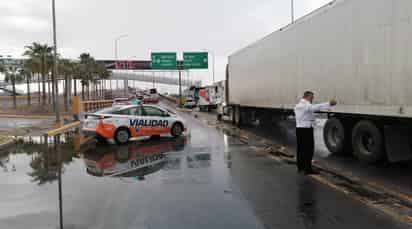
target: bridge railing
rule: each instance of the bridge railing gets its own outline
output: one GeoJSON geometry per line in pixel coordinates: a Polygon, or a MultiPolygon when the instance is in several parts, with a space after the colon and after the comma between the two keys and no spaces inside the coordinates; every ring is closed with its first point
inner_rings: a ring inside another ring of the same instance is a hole
{"type": "Polygon", "coordinates": [[[100,109],[112,106],[113,102],[113,100],[102,100],[86,101],[82,101],[79,96],[74,96],[73,98],[73,102],[72,111],[75,116],[77,116],[77,118],[80,118],[82,113],[96,111],[100,109]]]}
{"type": "MultiPolygon", "coordinates": [[[[0,100],[3,101],[13,100],[13,96],[0,96],[0,100]]],[[[29,97],[25,95],[23,96],[15,96],[16,98],[16,100],[27,100],[28,98],[29,97]]],[[[32,100],[38,98],[39,96],[39,94],[33,94],[35,95],[31,95],[30,97],[32,100]]]]}
{"type": "Polygon", "coordinates": [[[163,95],[159,95],[166,100],[168,100],[170,102],[174,103],[178,105],[179,103],[179,98],[170,96],[163,95]]]}

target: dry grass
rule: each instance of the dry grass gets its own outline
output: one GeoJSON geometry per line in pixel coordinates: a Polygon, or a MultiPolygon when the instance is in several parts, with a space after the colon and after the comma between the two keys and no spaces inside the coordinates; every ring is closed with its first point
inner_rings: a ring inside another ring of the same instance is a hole
{"type": "Polygon", "coordinates": [[[10,137],[0,136],[0,144],[2,144],[12,139],[10,137]]]}

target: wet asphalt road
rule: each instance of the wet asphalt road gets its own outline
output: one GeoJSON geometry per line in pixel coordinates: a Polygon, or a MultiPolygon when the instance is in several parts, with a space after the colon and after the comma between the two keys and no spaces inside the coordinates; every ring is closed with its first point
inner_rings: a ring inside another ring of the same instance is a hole
{"type": "MultiPolygon", "coordinates": [[[[237,139],[227,135],[186,114],[181,114],[187,119],[190,131],[190,136],[174,139],[164,138],[133,142],[126,146],[104,145],[91,146],[88,150],[78,156],[68,147],[59,148],[63,165],[62,173],[64,227],[73,229],[109,228],[253,228],[408,228],[389,217],[365,206],[342,193],[318,183],[312,179],[296,173],[295,168],[291,165],[283,164],[257,152],[255,148],[244,144],[237,139]]],[[[20,144],[14,148],[0,154],[0,204],[0,228],[31,228],[35,229],[58,228],[59,223],[58,180],[59,157],[56,149],[36,144],[20,144]]]]}
{"type": "MultiPolygon", "coordinates": [[[[410,169],[412,166],[412,161],[408,161],[395,163],[388,163],[386,160],[376,164],[368,164],[360,162],[353,154],[343,155],[331,155],[331,154],[326,147],[323,138],[323,128],[326,120],[320,117],[317,121],[317,125],[314,132],[315,138],[315,157],[314,157],[318,164],[331,168],[335,171],[355,177],[361,180],[367,181],[397,192],[403,193],[412,197],[412,181],[410,178],[410,169]]],[[[292,118],[287,120],[281,120],[269,127],[265,126],[253,126],[241,127],[257,135],[273,141],[288,148],[290,152],[294,153],[296,151],[295,122],[292,118]]],[[[205,114],[210,119],[215,119],[215,115],[211,114],[205,114]]]]}

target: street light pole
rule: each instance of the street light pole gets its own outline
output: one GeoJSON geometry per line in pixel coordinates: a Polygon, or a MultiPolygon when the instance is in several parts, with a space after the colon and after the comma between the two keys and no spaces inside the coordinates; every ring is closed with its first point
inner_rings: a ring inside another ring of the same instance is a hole
{"type": "Polygon", "coordinates": [[[53,71],[53,83],[55,88],[54,89],[55,93],[53,98],[54,100],[54,107],[56,119],[56,123],[59,123],[60,121],[59,107],[58,100],[58,93],[57,76],[58,72],[57,59],[57,44],[56,25],[56,15],[55,4],[55,0],[52,0],[52,6],[53,26],[53,32],[54,52],[53,71]]]}
{"type": "Polygon", "coordinates": [[[293,25],[294,22],[294,0],[291,0],[291,21],[293,25]]]}
{"type": "MultiPolygon", "coordinates": [[[[59,111],[58,96],[57,73],[58,75],[57,58],[57,45],[56,24],[56,19],[55,0],[52,0],[52,6],[53,28],[53,40],[54,44],[53,51],[54,49],[53,68],[53,77],[54,91],[55,91],[53,99],[54,100],[54,104],[56,119],[56,123],[60,123],[60,116],[59,111]]],[[[62,192],[61,171],[61,161],[60,154],[58,151],[59,163],[59,177],[58,175],[59,180],[58,184],[59,194],[59,215],[60,229],[63,229],[63,211],[62,192]]],[[[55,145],[56,148],[60,147],[57,145],[55,145]]]]}
{"type": "MultiPolygon", "coordinates": [[[[128,34],[123,34],[125,35],[118,36],[115,40],[115,69],[117,69],[118,59],[118,44],[119,40],[123,38],[128,37],[128,34]]],[[[126,94],[126,90],[127,90],[125,87],[126,87],[125,84],[126,86],[126,81],[122,81],[124,82],[124,90],[124,94],[126,94]]]]}
{"type": "Polygon", "coordinates": [[[212,69],[213,73],[212,76],[213,74],[213,84],[215,84],[215,54],[212,50],[213,58],[213,67],[212,65],[213,71],[212,69]]]}
{"type": "Polygon", "coordinates": [[[212,57],[213,64],[212,67],[212,81],[214,85],[215,81],[215,52],[211,50],[205,49],[202,50],[209,52],[207,53],[211,53],[212,57]]]}
{"type": "Polygon", "coordinates": [[[118,36],[115,40],[115,48],[114,46],[115,58],[116,63],[117,65],[118,57],[118,44],[119,40],[123,38],[128,37],[128,34],[123,34],[125,35],[118,36]]]}

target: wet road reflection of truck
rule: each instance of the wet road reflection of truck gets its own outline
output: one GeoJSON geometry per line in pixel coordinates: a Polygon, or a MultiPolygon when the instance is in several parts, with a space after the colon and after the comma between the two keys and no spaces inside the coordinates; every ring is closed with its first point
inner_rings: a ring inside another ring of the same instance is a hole
{"type": "Polygon", "coordinates": [[[403,19],[412,17],[412,5],[407,1],[385,0],[366,0],[362,1],[334,1],[291,24],[236,52],[229,57],[227,73],[228,87],[228,103],[232,109],[232,118],[236,124],[249,124],[256,120],[269,127],[274,120],[293,114],[293,107],[307,89],[315,92],[317,101],[326,101],[335,97],[339,102],[338,106],[330,111],[323,111],[327,119],[323,133],[326,146],[333,154],[352,153],[360,160],[370,163],[386,158],[392,162],[412,159],[412,99],[412,61],[411,44],[412,32],[410,24],[403,19]]]}

